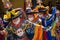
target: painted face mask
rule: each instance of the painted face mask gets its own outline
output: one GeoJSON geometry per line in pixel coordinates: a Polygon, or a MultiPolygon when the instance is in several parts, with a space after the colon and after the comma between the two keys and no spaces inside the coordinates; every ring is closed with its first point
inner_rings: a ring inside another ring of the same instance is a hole
{"type": "Polygon", "coordinates": [[[30,21],[34,20],[34,18],[31,14],[30,16],[29,14],[28,19],[30,21]]]}
{"type": "Polygon", "coordinates": [[[21,18],[15,18],[17,19],[13,20],[13,23],[17,25],[18,23],[19,25],[20,19],[21,18]]]}
{"type": "Polygon", "coordinates": [[[21,19],[19,18],[15,18],[17,19],[12,20],[12,25],[18,27],[20,26],[21,19]]]}

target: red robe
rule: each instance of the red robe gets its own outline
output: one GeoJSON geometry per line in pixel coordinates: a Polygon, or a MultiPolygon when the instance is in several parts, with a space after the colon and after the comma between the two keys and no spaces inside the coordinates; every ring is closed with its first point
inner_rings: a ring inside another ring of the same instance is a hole
{"type": "Polygon", "coordinates": [[[3,40],[4,34],[1,34],[0,32],[0,40],[3,40]]]}

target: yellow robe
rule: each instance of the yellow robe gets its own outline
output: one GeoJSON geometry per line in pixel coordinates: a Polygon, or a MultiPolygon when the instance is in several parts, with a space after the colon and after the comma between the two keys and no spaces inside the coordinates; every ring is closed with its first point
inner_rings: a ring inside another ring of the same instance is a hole
{"type": "Polygon", "coordinates": [[[51,31],[51,35],[53,36],[57,36],[55,34],[56,22],[55,22],[51,31]]]}

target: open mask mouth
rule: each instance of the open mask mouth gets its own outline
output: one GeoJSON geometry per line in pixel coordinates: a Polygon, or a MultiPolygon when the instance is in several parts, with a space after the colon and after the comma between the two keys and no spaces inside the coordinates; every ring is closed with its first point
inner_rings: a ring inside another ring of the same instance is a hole
{"type": "Polygon", "coordinates": [[[28,20],[30,21],[34,20],[34,17],[29,17],[28,20]]]}

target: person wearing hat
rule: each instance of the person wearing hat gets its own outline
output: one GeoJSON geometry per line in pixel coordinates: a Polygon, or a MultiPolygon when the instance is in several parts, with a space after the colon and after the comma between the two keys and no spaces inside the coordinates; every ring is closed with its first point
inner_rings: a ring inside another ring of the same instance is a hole
{"type": "Polygon", "coordinates": [[[60,38],[60,30],[59,32],[60,28],[60,20],[59,22],[60,18],[60,10],[57,10],[56,13],[56,25],[55,30],[56,38],[59,40],[60,38]]]}
{"type": "Polygon", "coordinates": [[[43,16],[42,14],[44,13],[45,10],[41,8],[40,10],[36,10],[36,11],[26,11],[27,12],[27,17],[28,17],[28,19],[31,22],[39,25],[41,25],[41,26],[38,26],[33,24],[34,26],[31,28],[31,26],[29,26],[29,28],[26,29],[26,32],[28,34],[28,37],[30,40],[38,40],[41,39],[42,40],[42,32],[43,32],[42,27],[41,27],[42,26],[42,20],[40,19],[43,16]],[[37,27],[37,30],[34,30],[37,27]],[[40,32],[38,32],[37,30],[39,30],[40,32]],[[34,32],[36,31],[37,33],[34,32]],[[37,35],[37,37],[35,35],[37,35]],[[33,35],[31,36],[31,35],[33,35]],[[44,11],[43,10],[44,10],[44,11]],[[41,15],[42,15],[42,16],[41,15]],[[39,29],[38,29],[39,28],[39,29]],[[40,29],[41,29],[41,30],[40,29]],[[37,34],[38,33],[38,34],[37,34]],[[38,36],[39,35],[39,36],[38,36]]]}
{"type": "MultiPolygon", "coordinates": [[[[50,29],[46,27],[51,26],[53,19],[53,15],[54,17],[54,21],[56,18],[55,17],[57,16],[54,16],[56,11],[56,10],[55,6],[52,10],[53,10],[52,13],[52,15],[49,15],[48,11],[46,11],[44,16],[40,19],[42,19],[43,26],[47,28],[48,29],[50,29]]],[[[52,38],[50,30],[46,31],[46,30],[45,28],[44,35],[45,36],[47,37],[44,37],[44,40],[48,39],[49,40],[53,39],[52,38]],[[48,34],[48,38],[47,36],[48,34]]]]}
{"type": "Polygon", "coordinates": [[[24,35],[26,35],[25,32],[24,27],[25,29],[24,23],[25,19],[25,15],[23,10],[19,8],[18,8],[14,10],[20,11],[19,12],[19,14],[18,12],[16,16],[12,16],[12,18],[11,18],[9,23],[6,28],[7,32],[8,32],[7,39],[10,40],[21,40],[25,39],[28,40],[28,38],[24,35]],[[24,30],[24,31],[23,32],[23,30],[24,30]]]}
{"type": "Polygon", "coordinates": [[[0,40],[4,40],[5,35],[3,31],[4,29],[0,24],[0,40]]]}
{"type": "Polygon", "coordinates": [[[19,9],[20,10],[22,8],[17,8],[15,9],[9,8],[7,12],[5,13],[7,14],[4,14],[3,18],[5,26],[4,24],[4,28],[5,27],[8,25],[10,20],[14,18],[11,17],[18,16],[16,15],[20,13],[19,9]]]}

